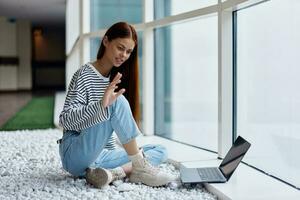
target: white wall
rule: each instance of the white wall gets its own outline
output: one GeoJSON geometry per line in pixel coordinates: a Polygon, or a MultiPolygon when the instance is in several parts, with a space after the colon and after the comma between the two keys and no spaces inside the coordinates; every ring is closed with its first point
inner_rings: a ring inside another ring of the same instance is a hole
{"type": "Polygon", "coordinates": [[[6,18],[2,17],[0,17],[0,56],[9,56],[13,57],[17,56],[16,41],[16,32],[17,30],[16,23],[10,22],[8,22],[6,18]]]}
{"type": "MultiPolygon", "coordinates": [[[[0,21],[0,56],[3,57],[17,57],[16,36],[17,29],[16,27],[16,23],[7,21],[7,19],[1,16],[0,21]]],[[[15,64],[14,66],[10,65],[0,65],[0,90],[16,90],[17,88],[17,67],[15,64]]]]}
{"type": "Polygon", "coordinates": [[[0,65],[0,90],[6,90],[31,89],[31,36],[30,24],[28,21],[20,20],[13,22],[8,21],[5,17],[0,17],[0,57],[15,57],[19,58],[19,65],[0,65]]]}
{"type": "Polygon", "coordinates": [[[79,48],[75,48],[73,52],[71,53],[66,62],[66,91],[69,84],[74,73],[78,70],[81,65],[80,64],[80,50],[79,48]]]}
{"type": "Polygon", "coordinates": [[[17,90],[17,66],[0,66],[0,89],[1,91],[8,90],[17,90]]]}
{"type": "MultiPolygon", "coordinates": [[[[87,55],[83,56],[82,54],[83,52],[82,48],[82,44],[80,41],[80,45],[76,45],[76,41],[80,40],[79,39],[82,28],[82,24],[80,19],[81,17],[80,5],[84,5],[83,9],[87,9],[85,3],[78,0],[67,0],[66,3],[66,52],[67,56],[66,63],[66,91],[68,86],[73,75],[80,66],[82,61],[82,59],[87,55]]],[[[88,29],[88,25],[84,28],[88,29]]],[[[88,23],[90,22],[86,22],[84,23],[88,23]]]]}
{"type": "Polygon", "coordinates": [[[17,77],[18,77],[17,81],[17,85],[18,89],[30,89],[32,88],[32,84],[31,61],[31,25],[29,21],[22,20],[18,20],[17,23],[17,53],[19,57],[19,66],[17,72],[17,77]]]}
{"type": "MultiPolygon", "coordinates": [[[[72,47],[80,35],[80,8],[79,4],[80,4],[79,0],[71,0],[73,1],[67,0],[66,3],[66,47],[66,51],[67,55],[71,51],[72,47]]],[[[90,22],[85,22],[88,23],[90,22]]]]}

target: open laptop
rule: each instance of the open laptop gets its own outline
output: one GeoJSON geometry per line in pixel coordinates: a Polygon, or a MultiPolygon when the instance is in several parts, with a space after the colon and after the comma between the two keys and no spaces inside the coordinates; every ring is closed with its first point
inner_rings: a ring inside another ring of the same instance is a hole
{"type": "Polygon", "coordinates": [[[196,168],[187,168],[182,165],[180,167],[180,174],[182,182],[183,183],[223,183],[228,181],[235,170],[250,147],[251,144],[244,139],[240,135],[235,141],[233,145],[228,152],[219,167],[196,168]]]}

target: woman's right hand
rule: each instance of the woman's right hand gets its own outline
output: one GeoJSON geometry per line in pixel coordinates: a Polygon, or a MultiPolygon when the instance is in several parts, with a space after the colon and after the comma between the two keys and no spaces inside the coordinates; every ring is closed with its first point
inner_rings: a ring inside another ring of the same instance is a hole
{"type": "Polygon", "coordinates": [[[118,88],[117,83],[118,85],[121,81],[122,74],[118,72],[111,83],[109,84],[104,93],[104,95],[102,101],[103,107],[105,108],[112,104],[119,96],[125,92],[125,90],[124,88],[119,90],[118,92],[114,92],[116,91],[114,90],[118,88]]]}

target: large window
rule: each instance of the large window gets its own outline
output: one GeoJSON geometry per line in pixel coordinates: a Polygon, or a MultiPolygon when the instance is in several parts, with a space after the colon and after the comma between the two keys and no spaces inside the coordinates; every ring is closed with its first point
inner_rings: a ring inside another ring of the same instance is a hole
{"type": "Polygon", "coordinates": [[[300,159],[299,155],[300,149],[300,96],[299,89],[300,81],[299,77],[300,71],[299,57],[300,47],[300,15],[299,11],[300,5],[300,1],[296,0],[280,1],[282,0],[273,0],[237,12],[237,134],[241,135],[250,140],[252,146],[245,158],[246,162],[256,167],[282,179],[300,188],[300,159]]]}
{"type": "MultiPolygon", "coordinates": [[[[126,21],[137,26],[139,33],[140,87],[140,95],[148,98],[142,103],[144,122],[141,129],[147,134],[155,134],[212,151],[217,152],[220,157],[224,156],[231,145],[234,137],[233,133],[244,137],[251,142],[252,146],[244,159],[245,162],[300,188],[300,159],[297,154],[300,149],[300,97],[298,90],[300,83],[298,76],[300,70],[298,55],[300,48],[300,16],[299,12],[300,0],[244,1],[234,0],[230,1],[206,0],[201,1],[191,0],[184,1],[178,0],[153,0],[154,9],[148,0],[89,0],[90,12],[80,12],[90,14],[89,24],[90,28],[81,34],[83,24],[88,22],[79,23],[79,14],[72,15],[72,10],[84,10],[79,4],[87,1],[77,1],[75,6],[68,3],[67,25],[68,57],[67,65],[79,66],[87,56],[81,54],[89,54],[84,50],[89,49],[90,60],[95,60],[103,32],[111,25],[118,21],[126,21]],[[232,15],[231,10],[240,9],[232,15]],[[72,29],[72,20],[77,23],[72,29]],[[89,40],[90,45],[85,45],[85,40],[89,40]],[[143,55],[142,46],[145,46],[145,55],[143,55]],[[232,37],[232,30],[236,31],[234,37],[232,37]],[[144,14],[147,21],[143,21],[144,14]],[[142,71],[142,62],[145,72],[142,71]]],[[[71,76],[73,69],[67,71],[67,81],[71,76]]]]}
{"type": "Polygon", "coordinates": [[[158,135],[194,145],[214,151],[217,151],[218,105],[218,79],[217,32],[217,16],[211,16],[209,17],[197,19],[161,28],[155,29],[155,131],[158,135]]]}

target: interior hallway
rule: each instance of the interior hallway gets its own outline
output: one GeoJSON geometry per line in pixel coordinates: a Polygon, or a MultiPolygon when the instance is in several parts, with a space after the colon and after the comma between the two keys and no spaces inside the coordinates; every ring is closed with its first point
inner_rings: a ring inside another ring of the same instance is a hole
{"type": "Polygon", "coordinates": [[[26,92],[1,92],[0,95],[0,127],[4,125],[9,119],[31,100],[32,96],[32,93],[28,91],[26,92]]]}
{"type": "Polygon", "coordinates": [[[53,89],[44,89],[44,90],[24,91],[16,91],[4,92],[0,92],[0,127],[1,127],[12,117],[21,109],[35,96],[39,97],[42,96],[54,96],[57,90],[53,89]]]}

